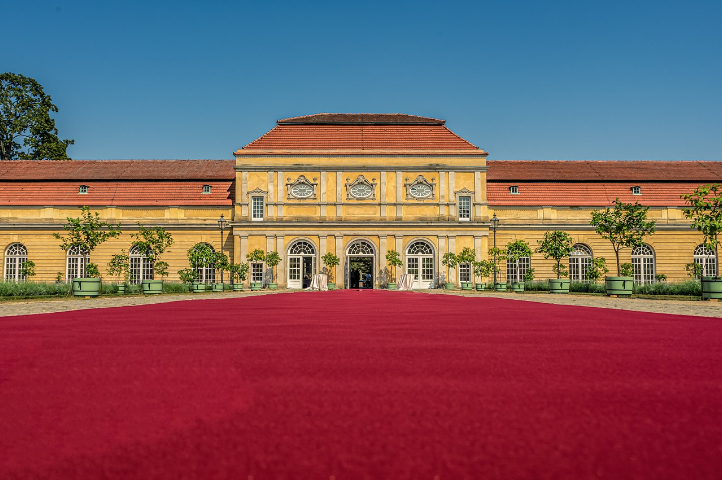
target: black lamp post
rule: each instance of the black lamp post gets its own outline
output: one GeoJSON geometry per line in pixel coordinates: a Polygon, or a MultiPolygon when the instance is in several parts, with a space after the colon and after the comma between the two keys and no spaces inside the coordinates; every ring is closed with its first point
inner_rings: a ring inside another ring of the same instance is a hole
{"type": "Polygon", "coordinates": [[[496,250],[496,231],[499,224],[499,220],[495,213],[494,214],[491,220],[491,224],[493,232],[494,256],[494,287],[496,290],[497,278],[497,273],[496,250]]]}
{"type": "MultiPolygon", "coordinates": [[[[218,219],[218,223],[221,233],[220,253],[223,254],[223,244],[224,234],[223,236],[225,225],[228,223],[225,219],[223,214],[221,214],[219,221],[218,219]]],[[[221,269],[221,283],[223,286],[224,280],[223,273],[223,269],[221,269]]]]}

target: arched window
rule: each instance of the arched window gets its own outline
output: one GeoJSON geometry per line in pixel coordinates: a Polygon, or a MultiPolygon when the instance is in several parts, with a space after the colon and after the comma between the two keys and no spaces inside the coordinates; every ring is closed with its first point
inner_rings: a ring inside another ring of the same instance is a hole
{"type": "Polygon", "coordinates": [[[26,247],[20,243],[13,243],[6,248],[5,255],[5,276],[4,274],[5,281],[22,281],[27,280],[21,271],[23,266],[28,259],[28,256],[26,247]]]}
{"type": "Polygon", "coordinates": [[[75,246],[68,249],[66,259],[66,280],[70,281],[74,278],[84,278],[85,276],[86,257],[89,255],[89,251],[83,251],[79,246],[75,246]]]}
{"type": "Polygon", "coordinates": [[[653,249],[648,244],[643,244],[643,245],[636,247],[632,250],[632,264],[634,268],[634,281],[638,284],[642,285],[655,282],[655,257],[653,249]]]}
{"type": "Polygon", "coordinates": [[[717,272],[717,264],[714,250],[707,249],[704,245],[698,245],[694,251],[694,263],[701,265],[701,276],[716,276],[717,272]]]}
{"type": "Polygon", "coordinates": [[[307,241],[300,240],[296,242],[290,247],[289,251],[289,255],[315,255],[315,248],[312,244],[307,241]]]}
{"type": "MultiPolygon", "coordinates": [[[[201,283],[207,283],[205,284],[215,283],[215,264],[207,262],[204,262],[200,264],[195,266],[197,274],[197,281],[201,283]]],[[[214,248],[209,244],[205,243],[200,243],[193,246],[194,249],[206,247],[211,251],[209,252],[215,252],[214,248]]]]}
{"type": "Polygon", "coordinates": [[[137,246],[133,246],[130,250],[129,255],[129,271],[130,283],[135,284],[139,284],[144,280],[152,280],[154,277],[154,265],[141,251],[137,246]]]}
{"type": "Polygon", "coordinates": [[[374,255],[374,248],[369,242],[362,240],[352,243],[348,248],[348,255],[352,256],[363,255],[374,255]]]}
{"type": "Polygon", "coordinates": [[[590,281],[588,273],[592,262],[592,251],[587,245],[581,244],[575,244],[569,258],[569,277],[571,281],[586,282],[590,281]]]}
{"type": "Polygon", "coordinates": [[[415,241],[407,246],[406,253],[406,273],[414,275],[414,288],[432,288],[434,283],[435,270],[434,259],[434,249],[430,244],[424,241],[415,241]]]}
{"type": "Polygon", "coordinates": [[[515,261],[508,259],[506,272],[507,278],[507,282],[523,282],[526,274],[531,267],[531,261],[530,257],[522,257],[515,261]]]}

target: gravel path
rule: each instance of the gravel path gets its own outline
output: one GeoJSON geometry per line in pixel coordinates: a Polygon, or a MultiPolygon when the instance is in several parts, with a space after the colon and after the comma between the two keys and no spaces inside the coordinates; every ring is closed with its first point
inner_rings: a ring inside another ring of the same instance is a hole
{"type": "MultiPolygon", "coordinates": [[[[555,304],[585,306],[671,314],[701,316],[722,318],[722,304],[715,302],[615,298],[593,295],[553,295],[546,293],[530,293],[518,294],[498,292],[469,292],[438,290],[426,290],[412,294],[434,294],[472,296],[481,296],[512,299],[512,300],[555,304]]],[[[251,291],[196,294],[165,294],[157,296],[129,296],[103,297],[90,299],[80,298],[68,298],[4,301],[0,302],[0,317],[9,316],[59,312],[97,308],[119,307],[180,301],[201,301],[205,299],[231,298],[282,293],[304,294],[302,291],[281,289],[274,292],[269,291],[255,292],[251,291]]],[[[392,291],[387,294],[397,294],[392,291]]]]}

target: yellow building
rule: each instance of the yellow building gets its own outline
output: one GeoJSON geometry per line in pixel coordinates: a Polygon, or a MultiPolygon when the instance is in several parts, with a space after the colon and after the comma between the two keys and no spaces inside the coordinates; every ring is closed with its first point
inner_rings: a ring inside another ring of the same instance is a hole
{"type": "MultiPolygon", "coordinates": [[[[0,244],[5,248],[4,279],[20,279],[19,267],[25,258],[35,261],[38,281],[81,276],[83,261],[62,251],[52,233],[61,231],[67,217],[77,217],[81,206],[88,205],[110,223],[121,223],[124,235],[105,243],[90,255],[103,270],[112,254],[129,250],[137,224],[166,227],[176,241],[162,259],[170,264],[171,280],[179,279],[175,272],[188,266],[186,250],[203,241],[240,263],[252,250],[277,251],[283,259],[276,271],[280,287],[304,288],[313,274],[323,269],[321,257],[330,251],[342,260],[336,271],[336,287],[379,287],[387,281],[385,254],[392,249],[402,254],[403,272],[414,274],[417,288],[434,288],[447,279],[442,254],[472,248],[481,260],[495,239],[500,248],[515,239],[524,239],[534,248],[547,230],[562,229],[573,235],[578,246],[568,263],[574,280],[583,280],[592,257],[603,256],[612,264],[613,250],[589,225],[591,209],[608,207],[616,197],[650,206],[649,217],[657,221],[657,231],[642,248],[623,251],[622,262],[633,262],[638,283],[653,282],[658,272],[675,281],[686,278],[685,264],[696,261],[704,265],[708,274],[717,270],[712,253],[700,248],[701,237],[681,214],[681,196],[701,184],[721,181],[722,170],[720,162],[599,162],[487,161],[488,153],[448,130],[443,120],[400,114],[319,114],[280,120],[268,133],[235,152],[235,161],[0,161],[0,244]],[[495,214],[500,221],[496,234],[490,229],[490,217],[495,214]],[[222,236],[217,222],[222,214],[229,222],[222,236]]],[[[533,268],[538,279],[552,278],[552,261],[537,255],[506,266],[507,273],[533,268]]],[[[135,255],[132,280],[137,281],[153,274],[149,264],[135,255]]],[[[449,272],[449,282],[473,281],[469,265],[461,265],[449,272]]],[[[262,263],[251,266],[254,280],[270,281],[269,273],[262,263]]],[[[202,280],[216,281],[214,270],[201,268],[202,280]]]]}

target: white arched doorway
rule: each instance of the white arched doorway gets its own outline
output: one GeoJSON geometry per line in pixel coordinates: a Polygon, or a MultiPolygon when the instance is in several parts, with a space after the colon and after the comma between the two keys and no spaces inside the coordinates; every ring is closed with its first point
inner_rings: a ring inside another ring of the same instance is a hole
{"type": "Polygon", "coordinates": [[[643,244],[633,249],[631,258],[634,271],[634,282],[640,285],[655,283],[655,257],[653,248],[647,244],[643,244]]]}
{"type": "Polygon", "coordinates": [[[290,244],[288,251],[288,266],[287,281],[288,288],[300,289],[309,287],[313,276],[316,272],[316,248],[309,240],[297,240],[290,244]]]}
{"type": "Polygon", "coordinates": [[[434,262],[434,250],[432,245],[426,241],[418,240],[411,243],[407,246],[406,253],[406,266],[405,273],[414,275],[414,289],[424,289],[433,288],[434,284],[435,271],[434,262]]]}
{"type": "Polygon", "coordinates": [[[375,262],[376,250],[374,246],[369,240],[354,240],[348,245],[346,250],[345,273],[345,280],[346,288],[355,288],[372,289],[374,285],[375,269],[375,262]]]}

